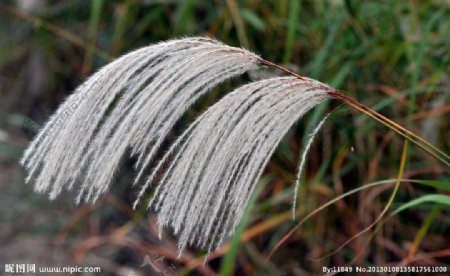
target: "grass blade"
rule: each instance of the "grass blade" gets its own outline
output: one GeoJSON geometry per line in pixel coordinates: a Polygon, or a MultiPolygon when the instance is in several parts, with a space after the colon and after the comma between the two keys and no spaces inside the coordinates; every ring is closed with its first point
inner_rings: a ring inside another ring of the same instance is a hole
{"type": "Polygon", "coordinates": [[[231,241],[230,248],[228,252],[225,256],[222,262],[221,268],[220,275],[223,276],[231,275],[233,270],[234,263],[238,250],[240,243],[240,238],[246,227],[250,219],[251,210],[252,210],[255,204],[257,198],[263,189],[264,186],[269,182],[269,178],[262,178],[257,185],[253,194],[246,208],[242,217],[241,221],[236,229],[236,230],[231,241]]]}

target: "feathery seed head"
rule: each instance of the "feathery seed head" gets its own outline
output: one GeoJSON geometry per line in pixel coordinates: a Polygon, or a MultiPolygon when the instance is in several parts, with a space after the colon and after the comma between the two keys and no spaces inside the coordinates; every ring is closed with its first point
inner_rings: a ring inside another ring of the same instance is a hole
{"type": "MultiPolygon", "coordinates": [[[[128,150],[137,157],[136,168],[138,172],[134,185],[139,182],[170,130],[189,107],[201,96],[225,80],[257,68],[262,59],[249,51],[225,45],[213,39],[200,37],[167,41],[136,50],[125,55],[105,66],[78,87],[49,120],[25,152],[21,162],[28,172],[27,182],[33,180],[36,191],[49,193],[51,199],[55,197],[64,189],[78,188],[77,202],[96,199],[107,190],[128,150]]],[[[178,138],[147,178],[139,193],[135,207],[152,182],[159,182],[149,206],[159,213],[158,221],[159,227],[170,226],[180,236],[179,245],[180,253],[187,245],[208,246],[209,250],[216,248],[233,232],[239,221],[258,180],[277,145],[289,128],[309,110],[330,96],[331,88],[317,81],[302,77],[279,77],[251,83],[237,89],[219,101],[193,122],[189,128],[178,138]],[[164,164],[168,164],[161,178],[156,181],[156,176],[163,168],[164,164]]]]}

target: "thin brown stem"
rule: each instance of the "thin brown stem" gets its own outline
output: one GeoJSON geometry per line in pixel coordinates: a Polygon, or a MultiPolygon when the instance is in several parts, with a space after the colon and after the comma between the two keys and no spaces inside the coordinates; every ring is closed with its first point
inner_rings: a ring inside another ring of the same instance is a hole
{"type": "MultiPolygon", "coordinates": [[[[435,147],[419,136],[410,131],[404,127],[382,115],[374,110],[363,104],[359,102],[355,99],[344,92],[334,89],[329,91],[330,95],[334,98],[340,100],[355,109],[363,113],[379,122],[383,124],[405,138],[409,140],[448,166],[450,166],[450,156],[435,147]]],[[[295,77],[302,80],[305,80],[305,78],[298,74],[288,69],[258,57],[258,61],[265,65],[275,68],[295,77]]]]}
{"type": "Polygon", "coordinates": [[[302,80],[306,80],[302,76],[288,69],[271,62],[266,60],[262,58],[258,58],[258,61],[265,65],[272,67],[273,67],[286,73],[296,77],[302,80]]]}

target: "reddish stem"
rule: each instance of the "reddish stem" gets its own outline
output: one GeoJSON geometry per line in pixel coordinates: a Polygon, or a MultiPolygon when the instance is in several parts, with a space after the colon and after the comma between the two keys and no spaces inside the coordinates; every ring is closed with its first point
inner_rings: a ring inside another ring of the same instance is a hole
{"type": "Polygon", "coordinates": [[[302,80],[305,80],[302,76],[288,69],[271,62],[266,60],[259,57],[256,59],[263,64],[268,66],[276,68],[284,72],[294,76],[302,80]]]}
{"type": "MultiPolygon", "coordinates": [[[[357,100],[343,92],[327,86],[326,88],[324,87],[331,96],[333,98],[340,100],[345,103],[349,105],[355,109],[369,116],[382,123],[396,132],[402,136],[413,142],[424,150],[443,162],[448,166],[450,166],[450,157],[446,154],[442,152],[429,143],[419,136],[410,131],[402,126],[391,120],[365,105],[357,101],[357,100]]],[[[306,80],[305,78],[298,74],[290,70],[271,62],[258,57],[257,60],[263,64],[280,70],[301,80],[306,80]]]]}

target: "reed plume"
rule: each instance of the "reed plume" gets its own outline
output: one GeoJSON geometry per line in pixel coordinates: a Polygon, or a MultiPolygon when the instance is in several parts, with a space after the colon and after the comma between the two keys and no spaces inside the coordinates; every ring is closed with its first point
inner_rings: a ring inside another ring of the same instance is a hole
{"type": "MultiPolygon", "coordinates": [[[[136,177],[132,185],[140,183],[170,131],[187,109],[200,97],[225,80],[262,66],[272,66],[292,76],[274,78],[253,82],[238,88],[216,103],[195,120],[173,144],[160,161],[155,164],[141,187],[134,206],[138,205],[150,186],[157,184],[148,206],[159,213],[158,222],[160,229],[169,225],[179,236],[180,254],[187,245],[207,247],[209,251],[218,247],[232,234],[240,219],[257,182],[276,147],[289,128],[309,110],[329,97],[339,99],[391,128],[448,164],[448,156],[430,145],[424,140],[348,96],[320,82],[301,76],[268,61],[247,50],[228,46],[210,38],[196,37],[163,42],[133,51],[104,66],[76,89],[74,93],[63,103],[34,139],[24,154],[21,163],[29,173],[26,182],[34,181],[36,192],[47,192],[52,200],[64,189],[78,189],[77,203],[84,201],[94,201],[108,189],[121,162],[129,153],[136,158],[136,177]]],[[[297,184],[300,178],[307,152],[315,135],[324,121],[322,121],[310,136],[300,163],[297,184]]]]}
{"type": "Polygon", "coordinates": [[[187,244],[203,247],[209,244],[209,250],[218,247],[230,235],[238,224],[255,186],[272,154],[280,141],[292,125],[309,110],[330,96],[324,84],[310,79],[300,80],[294,77],[279,77],[251,83],[235,90],[210,108],[192,124],[189,128],[173,145],[155,169],[142,189],[138,198],[145,194],[145,191],[165,162],[169,161],[169,165],[161,178],[149,206],[159,213],[158,222],[160,227],[169,226],[173,228],[176,234],[180,234],[179,247],[181,251],[187,244]]]}
{"type": "Polygon", "coordinates": [[[71,189],[76,182],[81,182],[77,202],[81,201],[84,195],[86,200],[95,199],[108,188],[120,163],[129,148],[138,159],[136,166],[140,172],[136,180],[140,178],[145,167],[150,162],[169,131],[186,110],[190,106],[202,95],[206,93],[213,87],[223,81],[257,67],[257,56],[245,50],[224,45],[218,41],[206,38],[187,38],[164,42],[137,50],[125,55],[104,67],[85,82],[62,105],[41,131],[26,151],[21,162],[29,171],[27,182],[34,178],[36,191],[42,192],[49,191],[51,199],[56,197],[64,187],[71,189]]]}

